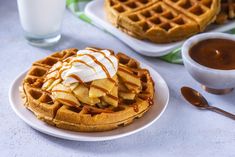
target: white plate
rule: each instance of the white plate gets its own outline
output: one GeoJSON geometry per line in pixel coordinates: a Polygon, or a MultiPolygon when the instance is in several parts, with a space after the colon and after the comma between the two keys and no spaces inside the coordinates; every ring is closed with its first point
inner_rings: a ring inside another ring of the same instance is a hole
{"type": "MultiPolygon", "coordinates": [[[[140,54],[147,56],[162,56],[168,53],[177,48],[183,44],[183,41],[170,43],[166,44],[157,44],[150,42],[136,39],[124,33],[113,26],[106,20],[105,13],[103,8],[104,4],[104,0],[95,0],[91,2],[86,6],[85,11],[86,15],[90,17],[92,19],[93,23],[99,27],[106,29],[107,31],[111,33],[140,54]]],[[[219,27],[212,26],[207,30],[210,31],[223,32],[229,30],[233,28],[235,28],[235,22],[231,22],[219,27]]]]}
{"type": "Polygon", "coordinates": [[[80,141],[101,141],[114,139],[130,135],[142,130],[146,128],[158,120],[166,108],[169,100],[169,90],[167,85],[163,78],[151,67],[143,64],[142,67],[149,70],[153,79],[155,83],[155,91],[156,91],[154,100],[154,104],[148,112],[141,118],[136,120],[131,124],[127,126],[110,131],[90,133],[74,132],[61,129],[51,126],[37,119],[34,114],[24,107],[22,103],[19,91],[19,86],[21,85],[22,81],[25,76],[26,72],[19,75],[12,84],[11,88],[10,86],[9,97],[10,103],[12,108],[15,112],[22,120],[35,129],[44,133],[57,137],[65,139],[80,141]]]}

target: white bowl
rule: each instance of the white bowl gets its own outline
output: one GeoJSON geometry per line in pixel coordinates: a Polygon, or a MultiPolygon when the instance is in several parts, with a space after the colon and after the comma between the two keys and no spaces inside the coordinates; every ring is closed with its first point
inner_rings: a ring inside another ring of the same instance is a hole
{"type": "Polygon", "coordinates": [[[205,33],[197,35],[194,36],[190,38],[183,44],[182,51],[182,56],[185,67],[192,77],[201,84],[204,86],[207,91],[216,94],[221,94],[225,93],[229,91],[235,87],[235,70],[220,70],[207,67],[200,64],[193,60],[189,54],[189,50],[190,50],[192,46],[203,40],[216,38],[232,40],[235,41],[235,36],[223,33],[219,33],[214,32],[210,33],[205,33]]]}

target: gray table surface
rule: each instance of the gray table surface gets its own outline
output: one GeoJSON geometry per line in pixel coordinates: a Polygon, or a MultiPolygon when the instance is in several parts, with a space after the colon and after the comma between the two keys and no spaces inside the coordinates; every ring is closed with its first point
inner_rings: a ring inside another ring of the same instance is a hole
{"type": "Polygon", "coordinates": [[[174,156],[181,157],[196,156],[205,157],[209,156],[218,157],[235,157],[235,122],[223,116],[207,111],[200,111],[185,103],[180,96],[179,90],[182,85],[189,85],[201,91],[209,100],[213,104],[229,111],[235,113],[235,92],[224,96],[217,96],[205,93],[195,81],[191,78],[182,65],[177,65],[166,63],[155,58],[150,58],[139,55],[114,37],[76,18],[67,11],[63,22],[62,39],[56,46],[49,48],[39,48],[33,47],[27,44],[23,37],[18,15],[16,1],[11,0],[7,1],[0,1],[0,104],[0,153],[2,157],[15,156],[35,157],[40,156],[58,157],[71,156],[119,156],[156,156],[169,157],[174,156]],[[169,105],[166,111],[160,119],[150,127],[140,132],[133,135],[112,141],[96,142],[77,142],[65,140],[49,136],[34,130],[17,117],[9,105],[8,96],[8,91],[11,83],[19,73],[30,67],[32,62],[48,55],[52,52],[58,50],[71,47],[83,48],[87,46],[93,46],[109,48],[118,51],[124,52],[131,56],[138,58],[141,61],[149,64],[164,77],[169,86],[170,92],[170,100],[169,105]]]}

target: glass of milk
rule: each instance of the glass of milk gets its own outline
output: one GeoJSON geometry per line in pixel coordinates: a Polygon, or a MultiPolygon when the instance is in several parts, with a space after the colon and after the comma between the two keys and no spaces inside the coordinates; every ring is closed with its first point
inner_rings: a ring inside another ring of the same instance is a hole
{"type": "Polygon", "coordinates": [[[66,4],[66,0],[17,0],[21,24],[23,28],[25,36],[29,43],[35,46],[50,46],[56,43],[60,40],[61,36],[61,25],[66,4]]]}

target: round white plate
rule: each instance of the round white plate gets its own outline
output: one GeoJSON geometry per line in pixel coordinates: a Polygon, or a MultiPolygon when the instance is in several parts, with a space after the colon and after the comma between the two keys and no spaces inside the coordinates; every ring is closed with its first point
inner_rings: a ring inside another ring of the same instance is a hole
{"type": "Polygon", "coordinates": [[[160,118],[160,117],[165,110],[167,106],[169,99],[169,90],[167,85],[163,78],[152,68],[148,65],[142,64],[142,67],[147,69],[150,71],[152,78],[155,83],[155,92],[154,105],[150,109],[144,116],[139,119],[137,119],[131,124],[127,126],[110,131],[102,132],[88,133],[68,131],[51,126],[36,118],[33,113],[26,109],[22,103],[19,91],[19,86],[21,85],[22,81],[25,76],[26,72],[22,73],[15,79],[10,88],[9,94],[9,98],[10,102],[12,108],[15,112],[22,120],[35,129],[46,134],[65,139],[80,141],[99,141],[110,140],[115,139],[133,134],[142,130],[148,127],[160,118]]]}

